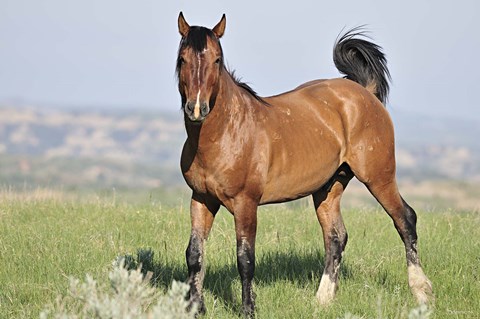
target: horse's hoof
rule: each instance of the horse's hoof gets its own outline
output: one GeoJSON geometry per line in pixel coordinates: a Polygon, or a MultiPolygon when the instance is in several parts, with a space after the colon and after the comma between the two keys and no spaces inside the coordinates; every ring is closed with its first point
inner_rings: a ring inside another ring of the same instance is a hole
{"type": "Polygon", "coordinates": [[[335,294],[337,287],[336,283],[331,280],[329,276],[324,274],[322,277],[318,290],[316,294],[316,297],[321,306],[327,306],[331,304],[335,296],[335,294]]]}
{"type": "Polygon", "coordinates": [[[249,319],[253,319],[255,318],[255,314],[254,310],[250,308],[249,309],[245,309],[245,307],[242,312],[244,317],[244,318],[249,319]]]}
{"type": "Polygon", "coordinates": [[[206,313],[206,308],[203,300],[201,299],[190,299],[189,304],[187,307],[187,312],[195,311],[195,315],[194,313],[195,318],[206,313]]]}
{"type": "Polygon", "coordinates": [[[422,269],[420,265],[410,265],[408,268],[408,276],[409,286],[414,296],[419,304],[434,305],[435,299],[433,292],[432,285],[431,281],[427,278],[422,269]]]}

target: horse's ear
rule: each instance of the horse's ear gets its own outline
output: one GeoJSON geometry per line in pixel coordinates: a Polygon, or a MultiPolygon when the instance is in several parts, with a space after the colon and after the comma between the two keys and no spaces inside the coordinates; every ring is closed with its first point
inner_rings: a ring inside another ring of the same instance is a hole
{"type": "Polygon", "coordinates": [[[182,12],[180,12],[178,19],[178,25],[179,33],[180,33],[182,37],[186,37],[190,29],[190,27],[188,23],[186,21],[184,17],[182,12]]]}
{"type": "Polygon", "coordinates": [[[217,37],[220,38],[222,37],[225,31],[226,25],[226,16],[224,13],[220,21],[212,30],[217,37]]]}

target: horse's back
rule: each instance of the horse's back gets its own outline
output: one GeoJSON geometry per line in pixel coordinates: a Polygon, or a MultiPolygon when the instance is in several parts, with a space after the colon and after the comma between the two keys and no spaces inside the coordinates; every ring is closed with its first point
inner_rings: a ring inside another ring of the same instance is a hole
{"type": "Polygon", "coordinates": [[[291,91],[277,96],[266,98],[267,102],[273,105],[273,109],[279,113],[294,112],[301,117],[314,117],[318,125],[323,126],[325,125],[344,132],[336,132],[341,140],[345,139],[349,142],[355,142],[355,136],[362,137],[364,133],[369,133],[366,135],[391,133],[393,138],[392,122],[386,109],[373,93],[356,82],[347,79],[339,78],[325,80],[314,80],[303,84],[291,91]]]}

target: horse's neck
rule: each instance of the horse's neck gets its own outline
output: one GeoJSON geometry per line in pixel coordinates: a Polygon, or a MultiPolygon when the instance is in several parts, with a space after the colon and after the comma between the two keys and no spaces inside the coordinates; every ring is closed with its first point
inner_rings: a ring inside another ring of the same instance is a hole
{"type": "MultiPolygon", "coordinates": [[[[237,85],[230,74],[225,69],[220,76],[220,84],[217,96],[215,100],[215,105],[211,106],[212,108],[211,112],[207,116],[201,128],[209,130],[211,134],[225,132],[223,131],[232,129],[228,127],[233,123],[237,123],[240,121],[244,121],[251,116],[252,108],[257,101],[246,94],[242,88],[237,85]]],[[[198,133],[199,126],[190,123],[186,119],[187,132],[198,133]],[[189,126],[194,130],[189,130],[188,126],[189,126]]]]}
{"type": "Polygon", "coordinates": [[[221,77],[221,81],[219,93],[215,107],[219,110],[218,114],[223,117],[224,121],[229,122],[237,122],[247,116],[251,110],[252,102],[242,88],[238,86],[229,73],[225,69],[221,77]]]}
{"type": "Polygon", "coordinates": [[[199,140],[200,134],[208,135],[210,140],[217,138],[226,134],[236,134],[235,130],[252,118],[252,113],[253,109],[258,102],[243,91],[243,89],[237,85],[228,72],[224,70],[221,75],[219,91],[212,109],[202,125],[194,125],[186,120],[187,132],[189,138],[199,140]]]}

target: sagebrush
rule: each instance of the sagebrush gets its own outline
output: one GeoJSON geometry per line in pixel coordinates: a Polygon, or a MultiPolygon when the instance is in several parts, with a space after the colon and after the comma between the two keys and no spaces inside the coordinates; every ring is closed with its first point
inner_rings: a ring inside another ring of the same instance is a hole
{"type": "Polygon", "coordinates": [[[128,258],[120,258],[113,263],[113,269],[109,274],[110,287],[101,286],[88,274],[84,282],[74,278],[70,279],[69,295],[57,299],[56,304],[43,311],[40,316],[41,319],[85,319],[89,318],[104,319],[120,319],[137,318],[142,319],[155,318],[174,319],[172,318],[187,319],[194,318],[196,304],[190,305],[186,298],[189,286],[181,282],[173,281],[170,289],[164,294],[160,293],[158,289],[151,285],[152,272],[144,272],[139,264],[136,269],[131,269],[132,264],[136,265],[136,261],[128,258]]]}

